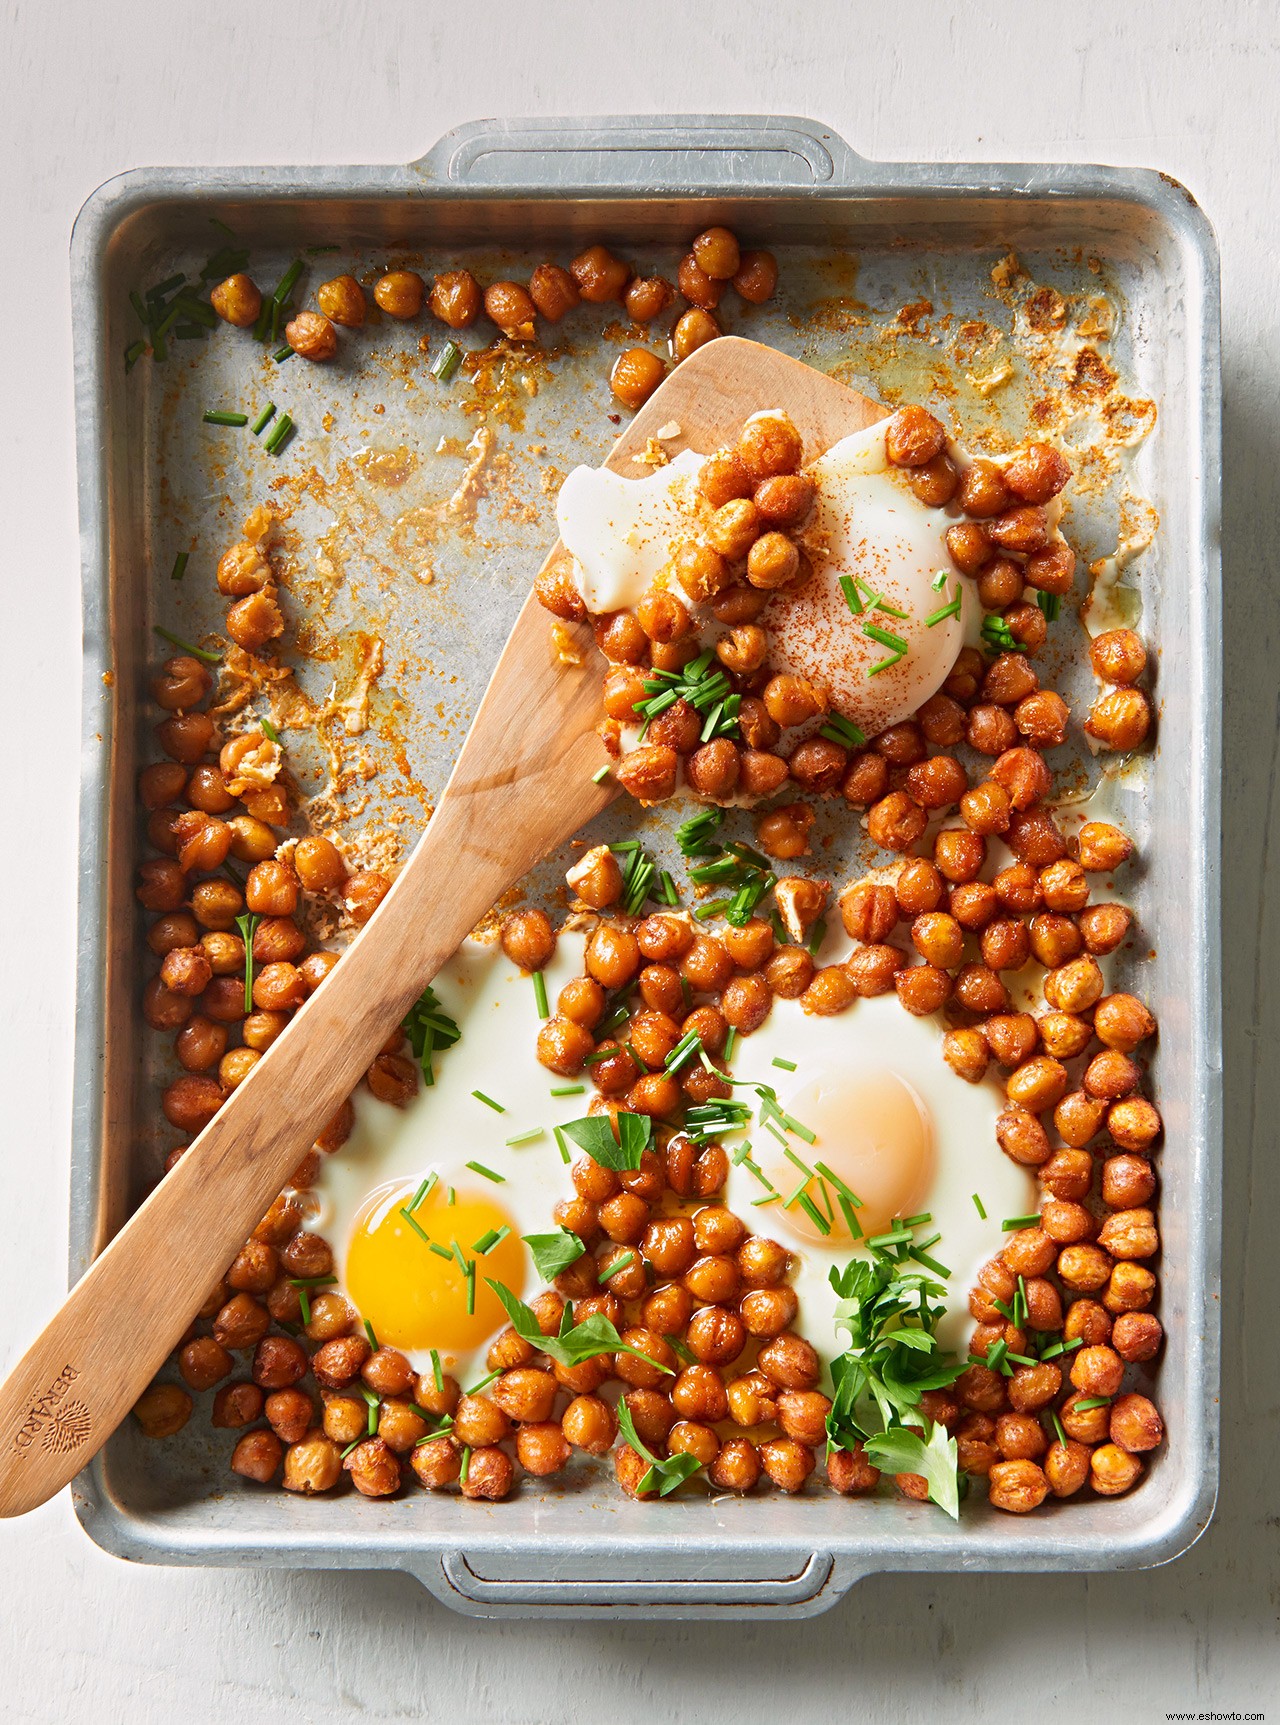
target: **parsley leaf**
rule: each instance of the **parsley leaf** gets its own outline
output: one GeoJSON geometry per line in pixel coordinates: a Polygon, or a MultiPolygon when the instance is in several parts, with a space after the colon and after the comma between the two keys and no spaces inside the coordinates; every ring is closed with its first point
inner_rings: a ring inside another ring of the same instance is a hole
{"type": "Polygon", "coordinates": [[[607,1114],[590,1116],[563,1124],[561,1130],[602,1167],[617,1172],[639,1170],[643,1152],[650,1142],[653,1122],[646,1116],[621,1111],[616,1118],[616,1133],[613,1119],[607,1114]]]}
{"type": "Polygon", "coordinates": [[[521,1237],[529,1248],[539,1275],[543,1280],[549,1282],[581,1256],[585,1249],[579,1237],[567,1229],[559,1228],[552,1232],[521,1237]]]}
{"type": "Polygon", "coordinates": [[[902,1427],[893,1428],[866,1440],[865,1451],[868,1459],[881,1470],[897,1473],[911,1473],[923,1476],[928,1483],[929,1497],[954,1519],[958,1519],[959,1491],[957,1442],[940,1424],[933,1424],[927,1440],[902,1427]]]}
{"type": "Polygon", "coordinates": [[[827,1423],[828,1445],[851,1449],[862,1443],[870,1460],[887,1471],[919,1473],[928,1481],[930,1498],[954,1518],[958,1515],[957,1448],[944,1429],[936,1426],[919,1409],[922,1394],[954,1383],[964,1366],[939,1349],[935,1327],[945,1308],[945,1288],[929,1275],[880,1249],[831,1269],[829,1280],[836,1294],[835,1325],[848,1335],[849,1347],[832,1361],[833,1397],[827,1423]],[[924,1437],[918,1436],[911,1426],[923,1427],[924,1437]]]}
{"type": "Polygon", "coordinates": [[[460,1038],[461,1032],[456,1022],[442,1011],[440,1001],[429,985],[401,1023],[408,1038],[414,1055],[422,1069],[424,1083],[427,1087],[434,1085],[433,1056],[436,1051],[454,1045],[460,1038]]]}
{"type": "Polygon", "coordinates": [[[556,1336],[544,1336],[531,1308],[520,1300],[502,1283],[486,1277],[486,1282],[499,1298],[516,1333],[530,1345],[564,1366],[572,1366],[605,1353],[624,1352],[644,1360],[663,1372],[674,1376],[673,1370],[623,1342],[614,1324],[602,1314],[594,1314],[575,1326],[571,1306],[566,1303],[559,1332],[556,1336]]]}
{"type": "Polygon", "coordinates": [[[666,1497],[702,1466],[693,1455],[681,1452],[660,1460],[640,1440],[625,1400],[620,1400],[616,1409],[619,1427],[627,1442],[649,1465],[637,1488],[640,1493],[657,1488],[660,1497],[666,1497]]]}

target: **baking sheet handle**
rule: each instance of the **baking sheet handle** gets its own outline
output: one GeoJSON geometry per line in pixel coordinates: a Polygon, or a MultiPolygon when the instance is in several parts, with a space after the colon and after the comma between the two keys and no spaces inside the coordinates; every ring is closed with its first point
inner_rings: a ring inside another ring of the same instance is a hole
{"type": "Polygon", "coordinates": [[[479,121],[448,132],[414,168],[431,181],[476,190],[591,186],[592,195],[663,188],[664,193],[758,194],[777,188],[801,189],[858,182],[867,164],[835,133],[805,118],[770,116],[636,117],[612,119],[547,120],[541,118],[479,121]]]}
{"type": "Polygon", "coordinates": [[[514,1617],[623,1618],[644,1616],[668,1618],[775,1617],[809,1616],[826,1610],[869,1570],[856,1568],[824,1551],[779,1558],[779,1574],[738,1579],[721,1575],[639,1578],[561,1575],[549,1577],[495,1575],[493,1558],[472,1558],[462,1551],[446,1551],[435,1561],[413,1568],[413,1573],[441,1602],[470,1615],[486,1618],[514,1617]]]}

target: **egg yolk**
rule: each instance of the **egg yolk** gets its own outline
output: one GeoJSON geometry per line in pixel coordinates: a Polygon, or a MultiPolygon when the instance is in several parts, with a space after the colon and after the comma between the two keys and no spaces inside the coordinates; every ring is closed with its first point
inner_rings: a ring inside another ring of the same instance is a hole
{"type": "MultiPolygon", "coordinates": [[[[811,1147],[792,1139],[794,1153],[810,1168],[821,1160],[858,1199],[861,1207],[851,1206],[864,1238],[889,1231],[893,1221],[924,1210],[935,1171],[935,1140],[931,1116],[915,1088],[894,1072],[882,1071],[859,1074],[839,1073],[821,1077],[798,1090],[787,1103],[788,1112],[817,1135],[811,1147]]],[[[818,1173],[803,1189],[826,1225],[826,1232],[816,1224],[797,1197],[783,1208],[768,1208],[796,1237],[828,1246],[855,1241],[839,1201],[839,1188],[818,1173]]],[[[765,1170],[783,1195],[794,1193],[799,1171],[780,1154],[765,1170]]]]}
{"type": "Polygon", "coordinates": [[[492,1277],[520,1297],[525,1283],[525,1250],[509,1215],[487,1195],[458,1189],[451,1205],[442,1180],[414,1210],[412,1223],[403,1214],[417,1187],[400,1185],[371,1194],[359,1211],[347,1249],[344,1282],[347,1293],[382,1343],[410,1350],[436,1349],[443,1354],[468,1352],[483,1346],[507,1321],[506,1311],[485,1280],[492,1277]],[[474,1310],[468,1312],[468,1280],[458,1259],[455,1242],[463,1260],[475,1262],[474,1310]],[[509,1231],[480,1256],[476,1245],[505,1229],[509,1231]]]}

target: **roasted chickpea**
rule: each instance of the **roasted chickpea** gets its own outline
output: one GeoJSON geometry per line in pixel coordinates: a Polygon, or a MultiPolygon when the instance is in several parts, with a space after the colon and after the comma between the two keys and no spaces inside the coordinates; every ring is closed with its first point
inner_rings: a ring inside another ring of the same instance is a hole
{"type": "Polygon", "coordinates": [[[278,1470],[283,1459],[284,1447],[274,1432],[269,1430],[256,1430],[245,1434],[238,1442],[233,1450],[230,1465],[233,1472],[262,1484],[269,1484],[278,1470]]]}
{"type": "Polygon", "coordinates": [[[1038,1508],[1048,1494],[1049,1484],[1044,1472],[1032,1459],[1014,1459],[997,1462],[991,1467],[989,1477],[989,1499],[993,1506],[1010,1513],[1023,1514],[1038,1508]]]}
{"type": "Polygon", "coordinates": [[[1084,1149],[1068,1147],[1055,1151],[1049,1161],[1039,1167],[1038,1175],[1041,1185],[1056,1198],[1077,1201],[1086,1197],[1092,1184],[1093,1159],[1084,1149]]]}
{"type": "Polygon", "coordinates": [[[336,355],[338,346],[336,329],[324,313],[302,310],[286,324],[284,332],[287,345],[301,357],[316,362],[328,361],[336,355]]]}
{"type": "Polygon", "coordinates": [[[767,1343],[760,1351],[758,1362],[760,1370],[781,1389],[800,1390],[812,1389],[817,1383],[821,1374],[821,1364],[815,1351],[807,1341],[792,1332],[785,1332],[767,1343]]]}
{"type": "Polygon", "coordinates": [[[1098,1037],[1108,1048],[1129,1054],[1154,1033],[1156,1028],[1155,1019],[1144,1004],[1132,995],[1117,993],[1098,1000],[1094,1016],[1094,1029],[1098,1037]]]}
{"type": "Polygon", "coordinates": [[[1017,744],[1017,731],[1013,718],[1003,707],[983,702],[971,708],[966,719],[965,740],[977,752],[991,756],[999,756],[1017,744]]]}
{"type": "Polygon", "coordinates": [[[1129,1489],[1141,1475],[1143,1464],[1138,1458],[1115,1443],[1107,1442],[1095,1449],[1090,1458],[1090,1479],[1094,1491],[1103,1496],[1117,1495],[1129,1489]]]}
{"type": "Polygon", "coordinates": [[[1103,1249],[1093,1244],[1082,1243],[1067,1246],[1058,1254],[1057,1267],[1058,1277],[1069,1290],[1080,1293],[1094,1293],[1108,1284],[1113,1262],[1103,1249]]]}
{"type": "Polygon", "coordinates": [[[248,274],[236,273],[226,278],[211,290],[210,299],[212,308],[221,319],[237,327],[250,327],[255,323],[261,310],[262,300],[261,292],[248,274]]]}
{"type": "Polygon", "coordinates": [[[363,289],[353,276],[345,274],[320,284],[316,297],[320,312],[333,323],[344,327],[359,328],[365,324],[367,308],[363,289]]]}
{"type": "Polygon", "coordinates": [[[753,587],[766,591],[773,591],[794,583],[808,571],[809,565],[796,544],[784,534],[774,529],[763,533],[751,544],[747,557],[747,580],[753,587]]]}
{"type": "Polygon", "coordinates": [[[1093,639],[1090,649],[1090,658],[1095,675],[1103,682],[1118,685],[1128,685],[1136,682],[1145,669],[1147,654],[1140,637],[1133,630],[1119,629],[1101,634],[1093,639]]]}
{"type": "Polygon", "coordinates": [[[1162,1326],[1152,1314],[1140,1311],[1126,1311],[1116,1317],[1111,1337],[1112,1345],[1127,1363],[1144,1363],[1154,1358],[1159,1349],[1163,1334],[1162,1326]]]}
{"type": "Polygon", "coordinates": [[[988,1044],[979,1029],[959,1029],[946,1032],[943,1043],[943,1055],[949,1067],[960,1077],[970,1083],[979,1083],[985,1074],[989,1059],[988,1044]]]}
{"type": "Polygon", "coordinates": [[[888,422],[885,439],[886,452],[890,461],[898,466],[921,467],[942,453],[946,443],[946,430],[935,417],[919,406],[909,405],[897,411],[888,422]]]}
{"type": "Polygon", "coordinates": [[[626,406],[634,410],[642,406],[662,381],[666,372],[665,362],[649,349],[634,347],[624,351],[615,361],[610,374],[610,385],[614,396],[626,406]]]}
{"type": "Polygon", "coordinates": [[[872,841],[882,848],[900,853],[908,850],[923,837],[927,824],[926,812],[904,791],[893,791],[872,805],[868,813],[867,828],[872,841]]]}
{"type": "Polygon", "coordinates": [[[458,329],[468,327],[479,315],[482,304],[481,291],[473,275],[468,270],[454,270],[435,276],[430,295],[430,309],[434,316],[451,328],[458,329]]]}
{"type": "Polygon", "coordinates": [[[692,307],[678,318],[672,330],[670,340],[672,354],[677,363],[681,362],[703,345],[721,335],[721,327],[712,313],[699,307],[692,307]]]}
{"type": "Polygon", "coordinates": [[[753,502],[758,515],[773,526],[782,528],[799,526],[810,513],[816,492],[815,482],[807,476],[799,474],[778,474],[765,479],[757,485],[753,494],[753,502]]]}
{"type": "Polygon", "coordinates": [[[1133,688],[1117,688],[1095,700],[1084,723],[1085,732],[1105,747],[1116,752],[1128,752],[1139,748],[1150,728],[1150,711],[1147,699],[1141,691],[1133,688]]]}
{"type": "Polygon", "coordinates": [[[384,313],[398,320],[407,320],[417,317],[422,311],[426,296],[426,285],[422,277],[414,271],[405,268],[385,272],[374,286],[374,299],[384,313]]]}
{"type": "Polygon", "coordinates": [[[593,303],[603,303],[621,298],[631,274],[630,267],[611,254],[605,246],[597,244],[575,257],[569,267],[571,275],[583,300],[593,303]]]}

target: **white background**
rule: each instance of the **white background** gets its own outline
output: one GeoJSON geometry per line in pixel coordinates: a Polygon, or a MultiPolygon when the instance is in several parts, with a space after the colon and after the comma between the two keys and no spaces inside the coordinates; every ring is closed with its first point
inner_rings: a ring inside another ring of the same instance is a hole
{"type": "Polygon", "coordinates": [[[1158,1572],[1079,1578],[877,1578],[861,1584],[843,1607],[808,1625],[486,1625],[451,1616],[412,1582],[389,1576],[132,1569],[101,1554],[77,1529],[64,1500],[0,1532],[0,1719],[78,1724],[386,1719],[634,1721],[907,1720],[943,1706],[951,1720],[1163,1720],[1166,1708],[1280,1715],[1280,1529],[1277,1278],[1277,911],[1262,891],[1277,818],[1272,795],[1280,706],[1280,328],[1276,185],[1280,172],[1280,9],[1271,0],[877,5],[657,0],[556,4],[345,3],[192,5],[5,0],[0,7],[0,314],[0,561],[5,744],[2,1090],[0,1367],[12,1359],[64,1290],[78,742],[78,586],[67,246],[75,211],[100,181],[135,164],[403,162],[456,123],[487,115],[708,111],[811,114],[871,157],[933,160],[1076,160],[1158,166],[1188,184],[1217,227],[1224,257],[1225,379],[1227,1184],[1222,1494],[1216,1523],[1189,1556],[1158,1572]]]}

